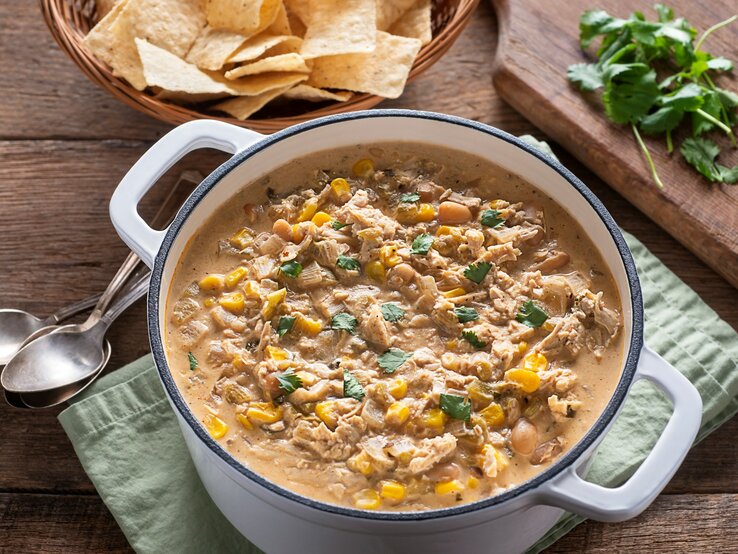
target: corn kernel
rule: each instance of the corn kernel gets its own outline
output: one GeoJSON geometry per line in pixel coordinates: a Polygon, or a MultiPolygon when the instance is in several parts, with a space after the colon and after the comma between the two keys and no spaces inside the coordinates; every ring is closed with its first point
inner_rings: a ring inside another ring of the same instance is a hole
{"type": "Polygon", "coordinates": [[[504,411],[500,405],[493,402],[481,411],[480,414],[490,428],[495,428],[501,426],[505,421],[505,416],[504,411]]]}
{"type": "Polygon", "coordinates": [[[277,307],[283,302],[286,297],[286,289],[283,288],[267,295],[267,298],[261,311],[262,317],[266,320],[271,319],[276,311],[277,307]]]}
{"type": "Polygon", "coordinates": [[[397,253],[397,246],[389,245],[385,245],[380,248],[380,252],[379,254],[381,262],[387,267],[391,268],[401,263],[402,259],[397,253]]]}
{"type": "Polygon", "coordinates": [[[221,419],[214,414],[210,414],[206,419],[205,424],[206,428],[211,436],[215,439],[219,439],[223,437],[227,433],[228,429],[228,425],[221,419]]]}
{"type": "Polygon", "coordinates": [[[397,378],[390,384],[388,388],[388,392],[396,399],[400,399],[406,396],[407,392],[407,383],[406,379],[402,378],[397,378]]]}
{"type": "Polygon", "coordinates": [[[506,454],[500,450],[496,448],[490,444],[485,444],[481,450],[481,459],[485,458],[491,449],[497,464],[497,472],[501,471],[505,469],[509,466],[509,459],[506,454]]]}
{"type": "Polygon", "coordinates": [[[408,406],[402,402],[395,402],[388,407],[385,416],[385,421],[390,424],[399,426],[405,423],[409,417],[410,413],[408,406]]]}
{"type": "Polygon", "coordinates": [[[525,356],[523,364],[523,369],[536,372],[545,371],[548,365],[547,358],[542,354],[538,352],[531,352],[525,356]]]}
{"type": "Polygon", "coordinates": [[[271,402],[254,402],[250,404],[246,414],[249,420],[258,424],[270,424],[279,421],[283,415],[281,407],[275,405],[271,402]]]}
{"type": "Polygon", "coordinates": [[[201,290],[214,293],[223,290],[224,286],[224,276],[217,274],[209,274],[199,281],[198,285],[201,290]]]}
{"type": "Polygon", "coordinates": [[[444,236],[448,235],[453,237],[456,240],[461,241],[462,237],[462,233],[457,227],[453,227],[445,225],[441,225],[436,232],[436,236],[444,236]]]}
{"type": "Polygon", "coordinates": [[[472,489],[476,489],[479,485],[479,480],[475,477],[474,476],[470,476],[467,481],[466,486],[467,488],[472,489]]]}
{"type": "Polygon", "coordinates": [[[538,374],[532,371],[524,369],[516,369],[509,369],[505,374],[505,379],[516,384],[526,393],[531,393],[537,390],[541,384],[541,380],[538,374]]]}
{"type": "Polygon", "coordinates": [[[452,350],[456,349],[458,345],[458,340],[456,339],[450,339],[450,340],[446,342],[446,345],[447,349],[452,350]]]}
{"type": "Polygon", "coordinates": [[[316,213],[318,205],[318,200],[315,196],[306,200],[297,219],[297,223],[311,220],[311,219],[316,213]]]}
{"type": "Polygon", "coordinates": [[[332,217],[327,213],[322,211],[318,211],[311,219],[312,223],[314,223],[318,228],[329,222],[332,221],[332,217]]]}
{"type": "Polygon", "coordinates": [[[303,240],[304,236],[304,232],[298,224],[292,224],[292,242],[297,244],[303,240]]]}
{"type": "Polygon", "coordinates": [[[364,489],[354,494],[354,504],[356,508],[366,510],[377,510],[381,505],[381,499],[378,493],[371,489],[364,489]]]}
{"type": "Polygon", "coordinates": [[[460,481],[456,480],[449,481],[441,482],[435,484],[435,493],[440,496],[461,493],[464,489],[464,485],[460,481]]]}
{"type": "Polygon", "coordinates": [[[236,418],[241,424],[245,429],[249,430],[253,429],[253,425],[246,415],[242,413],[238,413],[237,415],[236,413],[236,418]]]}
{"type": "Polygon", "coordinates": [[[240,371],[244,371],[247,367],[247,366],[243,358],[240,354],[236,354],[232,360],[232,364],[236,369],[240,371]]]}
{"type": "Polygon", "coordinates": [[[317,320],[307,317],[299,313],[296,317],[295,326],[297,331],[307,334],[312,335],[316,335],[321,332],[323,327],[321,322],[317,320]]]}
{"type": "Polygon", "coordinates": [[[379,494],[381,498],[397,502],[404,500],[406,493],[406,489],[405,485],[393,480],[385,480],[380,483],[380,487],[379,494]]]}
{"type": "Polygon", "coordinates": [[[297,371],[296,374],[298,376],[305,387],[309,387],[316,383],[319,380],[317,376],[309,372],[305,371],[297,371]]]}
{"type": "Polygon", "coordinates": [[[385,281],[386,275],[386,271],[384,266],[381,261],[375,260],[366,264],[365,271],[368,277],[373,280],[381,283],[385,281]]]}
{"type": "Polygon", "coordinates": [[[350,194],[350,187],[346,179],[342,178],[333,179],[330,185],[334,196],[338,201],[343,200],[347,198],[350,194]]]}
{"type": "Polygon", "coordinates": [[[522,341],[520,342],[519,342],[517,347],[518,353],[523,353],[527,351],[528,347],[528,343],[526,341],[522,341]]]}
{"type": "Polygon", "coordinates": [[[260,287],[257,281],[249,280],[244,283],[242,289],[245,297],[250,298],[260,298],[260,287]]]}
{"type": "Polygon", "coordinates": [[[232,288],[236,285],[245,277],[247,273],[247,269],[241,266],[237,268],[226,274],[224,279],[224,283],[227,288],[232,288]]]}
{"type": "Polygon", "coordinates": [[[372,474],[374,470],[371,459],[365,451],[363,449],[360,453],[348,459],[346,463],[349,468],[350,469],[355,472],[360,473],[368,477],[372,474]]]}
{"type": "Polygon", "coordinates": [[[434,408],[429,410],[423,414],[422,421],[424,426],[437,430],[442,430],[446,423],[448,417],[443,411],[438,408],[434,408]]]}
{"type": "Polygon", "coordinates": [[[421,203],[418,208],[417,221],[420,222],[428,222],[432,221],[435,217],[435,211],[434,207],[430,204],[426,203],[421,203]]]}
{"type": "Polygon", "coordinates": [[[219,303],[222,307],[230,312],[235,314],[239,314],[243,312],[245,305],[245,300],[243,295],[239,292],[235,292],[230,294],[225,295],[219,299],[219,303]]]}
{"type": "Polygon", "coordinates": [[[253,242],[253,233],[250,229],[246,228],[242,228],[230,237],[229,241],[232,246],[237,249],[242,250],[250,246],[253,242]]]}
{"type": "Polygon", "coordinates": [[[286,360],[288,357],[288,352],[281,348],[268,345],[266,348],[266,352],[269,358],[275,360],[286,360]]]}
{"type": "Polygon", "coordinates": [[[464,295],[468,293],[467,292],[464,288],[458,287],[447,291],[446,291],[442,293],[445,298],[456,298],[464,295]]]}
{"type": "Polygon", "coordinates": [[[545,330],[547,331],[551,331],[554,329],[555,325],[551,320],[550,318],[543,323],[541,327],[545,330]]]}
{"type": "Polygon", "coordinates": [[[361,159],[354,164],[352,168],[352,173],[357,176],[362,177],[367,177],[370,173],[374,171],[374,164],[372,160],[368,159],[361,159]]]}
{"type": "Polygon", "coordinates": [[[338,416],[335,409],[335,403],[332,401],[321,401],[315,407],[315,414],[331,429],[335,428],[338,422],[338,416]]]}
{"type": "Polygon", "coordinates": [[[209,308],[214,306],[217,302],[217,299],[213,297],[210,297],[205,299],[203,303],[205,307],[209,308]]]}

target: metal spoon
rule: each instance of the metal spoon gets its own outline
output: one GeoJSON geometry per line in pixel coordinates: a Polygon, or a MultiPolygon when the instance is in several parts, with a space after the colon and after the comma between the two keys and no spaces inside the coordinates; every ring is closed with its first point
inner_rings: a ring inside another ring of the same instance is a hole
{"type": "Polygon", "coordinates": [[[62,308],[55,313],[43,319],[21,310],[13,309],[0,309],[0,366],[5,365],[8,361],[21,347],[27,339],[41,329],[51,326],[56,326],[61,322],[94,306],[100,300],[100,295],[95,295],[62,308]]]}
{"type": "Polygon", "coordinates": [[[138,277],[128,291],[112,303],[107,311],[100,317],[96,317],[96,309],[87,321],[81,324],[65,326],[26,345],[9,361],[0,377],[0,382],[5,390],[22,394],[35,393],[56,389],[85,380],[97,373],[105,362],[104,335],[111,323],[127,308],[146,293],[149,282],[150,272],[146,271],[142,276],[138,277]]]}
{"type": "Polygon", "coordinates": [[[105,354],[104,361],[99,370],[87,379],[60,388],[34,393],[27,393],[23,394],[9,391],[4,391],[5,399],[8,404],[17,408],[47,408],[55,406],[69,400],[84,390],[97,379],[107,365],[112,352],[112,348],[109,341],[105,340],[105,354]]]}

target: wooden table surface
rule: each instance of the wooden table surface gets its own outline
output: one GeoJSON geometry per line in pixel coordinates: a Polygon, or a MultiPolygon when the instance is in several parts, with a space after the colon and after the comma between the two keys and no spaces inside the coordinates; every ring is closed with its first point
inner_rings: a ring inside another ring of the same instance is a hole
{"type": "MultiPolygon", "coordinates": [[[[168,127],[129,109],[93,86],[57,48],[43,24],[36,2],[1,2],[0,65],[3,69],[3,96],[0,106],[0,270],[0,295],[3,307],[17,307],[44,315],[67,303],[104,289],[127,252],[110,224],[106,210],[110,194],[126,170],[168,127]]],[[[129,552],[130,547],[83,471],[56,417],[60,410],[22,411],[1,405],[0,414],[0,552],[129,552]]],[[[622,524],[585,523],[553,547],[550,552],[677,551],[738,552],[734,529],[738,514],[738,420],[733,419],[695,448],[663,495],[640,517],[622,524]]],[[[483,2],[465,33],[444,59],[411,85],[401,99],[383,104],[387,107],[420,108],[459,115],[494,125],[512,133],[529,133],[546,138],[498,97],[491,84],[490,68],[496,52],[496,23],[491,8],[483,2]]],[[[598,194],[620,225],[639,238],[661,259],[734,327],[738,327],[738,293],[730,286],[612,190],[554,145],[562,160],[598,194]]],[[[113,347],[112,368],[147,353],[144,303],[139,303],[115,323],[109,335],[113,347]]],[[[207,171],[223,158],[207,153],[187,158],[179,166],[207,171]]],[[[148,199],[150,209],[159,198],[148,199]]]]}

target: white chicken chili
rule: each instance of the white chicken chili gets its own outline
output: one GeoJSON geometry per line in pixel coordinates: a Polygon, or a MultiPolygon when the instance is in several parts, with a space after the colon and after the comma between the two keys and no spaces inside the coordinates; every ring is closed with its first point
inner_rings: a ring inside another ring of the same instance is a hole
{"type": "Polygon", "coordinates": [[[169,367],[189,407],[214,438],[240,462],[279,485],[316,500],[368,510],[426,510],[475,501],[514,487],[548,467],[587,432],[612,396],[622,369],[623,345],[620,300],[608,270],[596,248],[566,210],[515,175],[478,158],[457,151],[410,143],[381,143],[319,153],[292,162],[245,188],[200,228],[178,262],[167,301],[166,349],[169,367]]]}

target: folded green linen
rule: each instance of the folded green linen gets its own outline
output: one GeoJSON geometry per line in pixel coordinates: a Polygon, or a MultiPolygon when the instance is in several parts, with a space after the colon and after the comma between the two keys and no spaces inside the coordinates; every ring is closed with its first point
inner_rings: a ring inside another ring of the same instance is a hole
{"type": "MultiPolygon", "coordinates": [[[[146,356],[102,378],[76,399],[59,417],[85,470],[132,546],[139,553],[204,553],[261,552],[238,533],[214,505],[197,476],[174,415],[169,405],[150,356],[146,356]]],[[[646,343],[682,372],[699,389],[704,405],[699,441],[738,411],[738,334],[636,239],[626,233],[626,239],[635,259],[643,290],[646,343]]],[[[609,486],[620,484],[635,470],[651,449],[671,413],[670,405],[660,392],[642,380],[634,386],[617,421],[598,450],[588,476],[589,481],[609,486]]],[[[539,552],[560,538],[585,518],[567,514],[530,552],[539,552]]]]}

